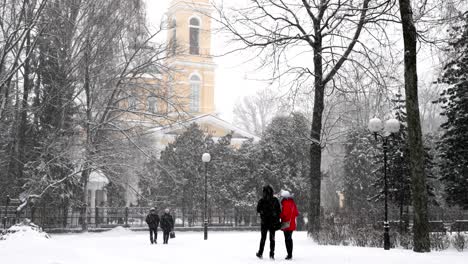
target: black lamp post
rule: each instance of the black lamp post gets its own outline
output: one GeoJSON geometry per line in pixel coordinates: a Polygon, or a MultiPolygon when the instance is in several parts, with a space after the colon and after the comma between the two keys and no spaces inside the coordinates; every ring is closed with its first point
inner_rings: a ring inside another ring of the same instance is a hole
{"type": "Polygon", "coordinates": [[[383,142],[384,164],[384,194],[385,200],[384,204],[385,208],[384,233],[384,249],[389,251],[390,247],[389,225],[388,218],[388,195],[387,172],[387,157],[388,143],[388,139],[391,134],[399,132],[400,126],[400,122],[396,119],[390,119],[385,122],[385,126],[379,118],[374,118],[369,121],[368,127],[370,131],[374,134],[376,141],[379,136],[383,142]]]}
{"type": "Polygon", "coordinates": [[[205,165],[205,174],[204,185],[205,189],[204,198],[204,240],[207,240],[208,238],[208,227],[207,208],[207,183],[208,165],[209,161],[210,163],[211,157],[209,153],[204,153],[202,156],[202,160],[205,165]]]}

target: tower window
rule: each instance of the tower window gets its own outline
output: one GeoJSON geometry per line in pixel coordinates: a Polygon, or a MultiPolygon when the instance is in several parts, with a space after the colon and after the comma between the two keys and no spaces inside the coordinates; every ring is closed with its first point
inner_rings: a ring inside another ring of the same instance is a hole
{"type": "Polygon", "coordinates": [[[194,17],[190,19],[189,24],[189,34],[190,48],[189,50],[190,54],[195,55],[199,55],[199,48],[200,28],[200,20],[194,17]]]}
{"type": "Polygon", "coordinates": [[[137,106],[137,100],[135,96],[133,95],[131,95],[128,99],[128,109],[131,110],[136,110],[137,106]]]}
{"type": "Polygon", "coordinates": [[[190,95],[190,112],[199,112],[200,104],[200,78],[196,75],[194,75],[190,77],[190,90],[191,88],[190,95]]]}
{"type": "Polygon", "coordinates": [[[158,109],[157,102],[157,97],[155,96],[149,96],[147,99],[147,111],[151,113],[156,113],[158,109]]]}
{"type": "Polygon", "coordinates": [[[170,52],[173,56],[174,55],[176,54],[177,44],[177,23],[175,19],[173,19],[171,23],[170,27],[172,31],[172,32],[169,44],[170,46],[170,52]]]}

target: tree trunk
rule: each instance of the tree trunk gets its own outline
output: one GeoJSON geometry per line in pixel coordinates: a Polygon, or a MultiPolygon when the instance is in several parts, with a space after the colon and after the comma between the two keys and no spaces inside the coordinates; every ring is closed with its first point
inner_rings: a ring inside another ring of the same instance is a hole
{"type": "Polygon", "coordinates": [[[15,173],[18,179],[23,179],[23,174],[24,164],[26,163],[25,156],[25,150],[26,134],[27,126],[28,118],[27,120],[28,108],[28,101],[31,84],[30,74],[31,70],[31,61],[29,55],[31,51],[31,35],[29,29],[26,34],[26,39],[25,56],[23,76],[23,93],[21,102],[21,106],[19,109],[19,124],[17,127],[17,161],[18,165],[16,167],[18,171],[15,173]]]}
{"type": "Polygon", "coordinates": [[[409,150],[412,184],[412,199],[414,210],[414,223],[413,228],[414,238],[414,252],[429,252],[430,250],[427,209],[427,196],[426,181],[424,167],[424,153],[420,120],[418,97],[417,62],[417,34],[412,15],[411,5],[409,0],[399,0],[403,31],[405,56],[405,86],[408,130],[409,150]]]}
{"type": "Polygon", "coordinates": [[[82,201],[84,209],[83,210],[83,215],[82,230],[87,232],[88,226],[88,216],[87,212],[88,202],[88,191],[87,193],[89,177],[91,172],[89,168],[89,160],[91,160],[90,148],[92,145],[93,140],[92,140],[90,123],[92,122],[92,115],[91,110],[92,104],[91,100],[92,100],[90,88],[90,77],[89,68],[90,64],[89,59],[89,52],[90,48],[89,41],[89,37],[86,40],[86,49],[84,53],[84,89],[86,97],[86,125],[85,123],[86,141],[85,145],[86,147],[85,156],[84,169],[82,175],[82,184],[83,192],[82,201]]]}
{"type": "MultiPolygon", "coordinates": [[[[82,173],[82,180],[81,178],[83,191],[82,200],[81,216],[82,231],[87,231],[88,229],[88,214],[87,210],[88,206],[88,194],[87,189],[88,185],[88,181],[90,173],[89,169],[85,169],[82,173]]],[[[86,163],[84,166],[88,166],[86,163]]]]}
{"type": "MultiPolygon", "coordinates": [[[[310,183],[310,193],[308,219],[308,231],[309,235],[316,239],[318,238],[318,234],[320,230],[320,221],[321,201],[320,197],[321,191],[321,148],[320,141],[322,126],[322,117],[324,106],[324,94],[323,73],[323,69],[321,53],[322,45],[322,40],[319,34],[316,35],[314,50],[314,68],[315,80],[314,84],[315,88],[313,113],[313,117],[310,135],[312,141],[310,148],[310,171],[309,175],[310,183]]],[[[319,22],[314,25],[317,31],[321,28],[319,22]]]]}

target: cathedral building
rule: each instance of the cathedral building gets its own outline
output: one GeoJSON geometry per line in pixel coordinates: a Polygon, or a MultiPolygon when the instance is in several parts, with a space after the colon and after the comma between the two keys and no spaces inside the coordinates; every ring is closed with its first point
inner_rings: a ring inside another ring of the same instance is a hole
{"type": "MultiPolygon", "coordinates": [[[[168,51],[165,64],[166,72],[148,73],[130,83],[126,100],[122,100],[121,108],[126,110],[122,117],[130,126],[145,127],[145,133],[150,142],[150,149],[157,158],[167,145],[175,140],[190,124],[197,123],[204,132],[212,136],[215,141],[219,138],[232,133],[231,145],[237,149],[244,141],[251,139],[255,142],[259,140],[258,136],[248,132],[220,118],[216,112],[215,103],[215,82],[216,66],[212,54],[212,22],[209,16],[213,10],[209,0],[172,0],[167,13],[168,23],[167,43],[168,51]]],[[[137,196],[135,192],[138,188],[138,177],[130,172],[126,176],[129,187],[126,194],[127,205],[136,204],[137,196]]],[[[223,91],[219,88],[218,93],[223,91]]]]}
{"type": "Polygon", "coordinates": [[[236,147],[240,146],[243,141],[250,139],[258,141],[258,137],[223,120],[216,114],[214,95],[215,91],[215,74],[216,66],[212,54],[212,22],[209,16],[213,11],[209,0],[172,0],[167,13],[169,27],[167,39],[169,50],[169,54],[166,65],[169,70],[162,78],[167,87],[166,95],[167,100],[165,108],[169,111],[169,116],[177,116],[174,120],[151,130],[160,151],[191,123],[197,123],[205,133],[210,134],[215,139],[224,136],[229,133],[233,133],[232,144],[236,147]]]}

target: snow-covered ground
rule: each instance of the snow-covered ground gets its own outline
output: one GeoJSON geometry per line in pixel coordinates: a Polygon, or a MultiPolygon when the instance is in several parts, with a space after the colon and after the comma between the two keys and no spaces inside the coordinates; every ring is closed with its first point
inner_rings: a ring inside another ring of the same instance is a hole
{"type": "MultiPolygon", "coordinates": [[[[265,258],[261,260],[255,257],[260,236],[258,232],[210,232],[207,242],[203,240],[203,232],[178,232],[175,239],[170,240],[168,245],[162,244],[162,233],[158,232],[158,244],[150,245],[147,232],[134,232],[118,228],[118,229],[103,233],[52,235],[50,240],[39,236],[22,236],[0,242],[0,263],[11,264],[79,264],[93,263],[100,264],[187,264],[192,263],[215,264],[232,264],[271,263],[271,259],[265,258]]],[[[382,264],[386,263],[437,264],[443,263],[452,264],[468,264],[468,252],[458,252],[453,249],[441,252],[434,252],[427,254],[418,254],[408,250],[394,249],[387,251],[377,248],[342,247],[334,246],[318,246],[309,239],[305,232],[295,232],[293,236],[294,242],[294,256],[293,263],[302,264],[318,263],[323,264],[382,264]]],[[[291,263],[283,259],[286,254],[282,232],[277,232],[276,263],[291,263]]],[[[267,240],[264,256],[268,256],[269,245],[267,240]]]]}

